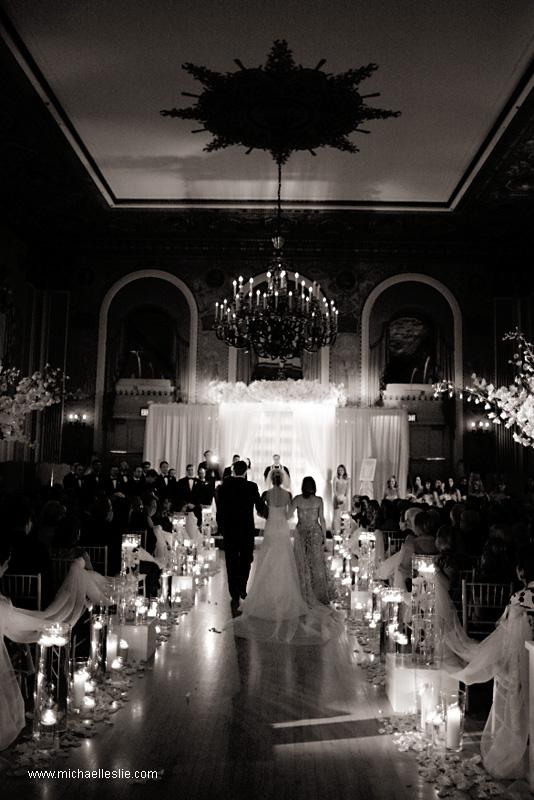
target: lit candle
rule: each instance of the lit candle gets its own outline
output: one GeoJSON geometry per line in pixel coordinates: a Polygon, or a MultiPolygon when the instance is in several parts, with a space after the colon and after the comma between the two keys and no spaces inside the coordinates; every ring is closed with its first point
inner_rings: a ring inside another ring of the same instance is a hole
{"type": "Polygon", "coordinates": [[[215,322],[219,321],[218,320],[219,312],[219,303],[218,300],[215,304],[215,322]]]}
{"type": "Polygon", "coordinates": [[[73,690],[72,694],[73,706],[78,709],[82,706],[85,695],[85,691],[86,683],[89,677],[89,673],[87,669],[83,668],[75,671],[73,678],[73,690]]]}
{"type": "Polygon", "coordinates": [[[446,727],[446,744],[447,748],[456,750],[461,747],[462,735],[462,714],[459,705],[452,705],[447,708],[446,727]]]}
{"type": "Polygon", "coordinates": [[[275,296],[275,309],[279,308],[278,307],[278,291],[276,290],[274,294],[275,296]]]}
{"type": "Polygon", "coordinates": [[[260,295],[261,293],[259,289],[256,292],[256,305],[258,308],[260,301],[260,295]]]}
{"type": "Polygon", "coordinates": [[[114,670],[120,670],[122,667],[122,662],[120,658],[114,658],[111,663],[111,669],[114,670]]]}
{"type": "Polygon", "coordinates": [[[114,633],[110,632],[107,637],[107,647],[106,654],[107,660],[110,664],[113,659],[117,657],[118,643],[118,635],[114,633]]]}
{"type": "Polygon", "coordinates": [[[290,290],[288,294],[289,300],[289,309],[291,312],[293,305],[293,292],[291,291],[290,290]]]}
{"type": "Polygon", "coordinates": [[[96,703],[94,697],[90,696],[86,696],[83,701],[82,710],[87,713],[88,712],[93,713],[96,703]]]}
{"type": "Polygon", "coordinates": [[[54,710],[50,708],[48,708],[43,711],[41,718],[41,724],[44,726],[52,726],[56,725],[57,721],[57,716],[54,710]]]}
{"type": "Polygon", "coordinates": [[[127,640],[121,639],[119,643],[118,656],[122,660],[123,664],[127,662],[128,657],[129,646],[127,640]]]}
{"type": "Polygon", "coordinates": [[[263,309],[266,309],[266,294],[264,291],[263,296],[263,309]]]}

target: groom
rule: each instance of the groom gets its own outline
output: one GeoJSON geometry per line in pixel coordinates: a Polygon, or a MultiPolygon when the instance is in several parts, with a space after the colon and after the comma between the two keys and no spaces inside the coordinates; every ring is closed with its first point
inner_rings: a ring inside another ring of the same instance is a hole
{"type": "Polygon", "coordinates": [[[238,461],[233,465],[234,475],[226,479],[218,488],[216,497],[217,509],[217,526],[223,534],[228,585],[233,613],[237,612],[240,599],[245,599],[247,583],[253,558],[255,528],[254,519],[254,506],[260,515],[264,515],[264,504],[260,496],[257,484],[246,479],[247,465],[245,461],[238,461]]]}

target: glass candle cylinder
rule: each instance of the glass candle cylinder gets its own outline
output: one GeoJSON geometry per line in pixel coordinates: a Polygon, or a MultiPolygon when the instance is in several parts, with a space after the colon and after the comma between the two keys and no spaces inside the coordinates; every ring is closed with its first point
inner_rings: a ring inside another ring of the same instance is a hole
{"type": "Polygon", "coordinates": [[[129,647],[128,642],[124,639],[120,639],[119,641],[118,656],[121,660],[124,666],[128,661],[128,655],[129,647]]]}
{"type": "Polygon", "coordinates": [[[433,722],[438,701],[438,693],[436,687],[432,684],[424,684],[419,691],[420,710],[419,719],[419,727],[427,739],[432,740],[433,736],[433,722]]]}
{"type": "Polygon", "coordinates": [[[67,730],[67,715],[69,688],[70,660],[70,625],[62,623],[45,624],[37,643],[37,671],[34,698],[34,710],[33,735],[45,749],[57,746],[59,734],[67,730]]]}
{"type": "Polygon", "coordinates": [[[109,623],[109,617],[106,610],[96,606],[91,613],[90,628],[90,669],[92,677],[100,679],[104,677],[106,668],[108,627],[109,623]]]}
{"type": "Polygon", "coordinates": [[[82,708],[83,702],[86,695],[86,683],[90,678],[90,674],[87,662],[87,659],[77,659],[73,665],[73,671],[71,697],[71,708],[78,711],[82,708]]]}
{"type": "Polygon", "coordinates": [[[112,632],[114,631],[109,631],[107,636],[106,651],[106,667],[109,671],[111,662],[118,657],[118,653],[119,639],[118,633],[112,632]]]}
{"type": "Polygon", "coordinates": [[[139,560],[137,552],[141,545],[141,533],[128,533],[122,535],[121,564],[121,574],[125,575],[132,571],[138,564],[139,560]]]}
{"type": "Polygon", "coordinates": [[[431,666],[439,660],[438,635],[438,618],[436,614],[436,587],[435,583],[436,567],[436,557],[419,555],[412,558],[412,639],[413,657],[415,662],[431,666]]]}
{"type": "Polygon", "coordinates": [[[442,692],[442,699],[445,721],[445,731],[446,749],[455,753],[462,751],[465,714],[465,691],[459,690],[456,692],[442,692]]]}

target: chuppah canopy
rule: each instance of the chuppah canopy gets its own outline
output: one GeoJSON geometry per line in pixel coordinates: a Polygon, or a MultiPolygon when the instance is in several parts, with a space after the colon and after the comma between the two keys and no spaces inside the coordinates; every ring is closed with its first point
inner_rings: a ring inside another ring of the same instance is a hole
{"type": "Polygon", "coordinates": [[[374,498],[382,499],[387,478],[394,474],[398,479],[401,497],[405,491],[409,454],[408,423],[405,410],[364,409],[341,406],[345,399],[337,386],[326,387],[307,381],[268,382],[262,381],[255,384],[218,384],[211,396],[214,404],[150,404],[145,434],[144,458],[157,466],[163,458],[176,468],[178,476],[184,475],[187,463],[198,465],[205,450],[210,449],[217,454],[221,467],[230,464],[234,453],[252,461],[251,478],[264,487],[264,469],[271,464],[273,454],[278,453],[291,473],[292,493],[298,493],[303,475],[311,474],[316,480],[318,494],[322,495],[329,507],[331,499],[331,481],[338,464],[345,464],[351,480],[351,493],[359,493],[361,464],[365,458],[377,458],[374,486],[374,498]]]}

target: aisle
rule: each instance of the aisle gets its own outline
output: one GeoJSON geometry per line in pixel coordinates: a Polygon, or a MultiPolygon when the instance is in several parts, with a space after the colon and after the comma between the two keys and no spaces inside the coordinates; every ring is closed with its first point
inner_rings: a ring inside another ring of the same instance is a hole
{"type": "Polygon", "coordinates": [[[169,641],[158,649],[151,672],[134,686],[129,703],[114,716],[114,727],[100,727],[100,733],[58,764],[58,768],[165,770],[163,780],[137,785],[117,780],[48,780],[37,783],[26,778],[10,779],[6,796],[46,800],[66,799],[149,798],[184,800],[203,798],[275,798],[279,800],[349,799],[354,800],[433,799],[433,788],[418,779],[414,757],[399,753],[387,737],[378,735],[377,709],[389,710],[387,704],[365,680],[361,671],[349,662],[347,651],[332,642],[321,648],[260,645],[209,630],[221,630],[230,616],[223,568],[199,594],[195,608],[174,631],[169,641]]]}

